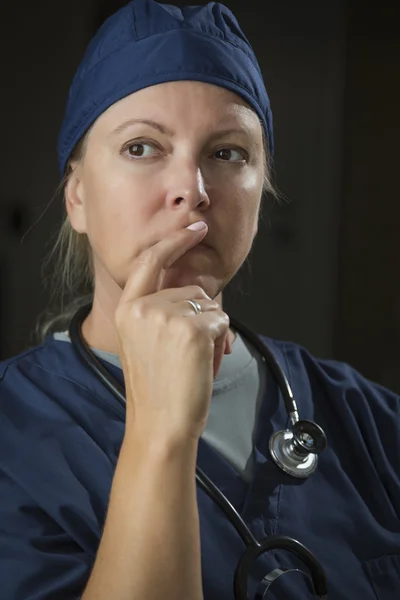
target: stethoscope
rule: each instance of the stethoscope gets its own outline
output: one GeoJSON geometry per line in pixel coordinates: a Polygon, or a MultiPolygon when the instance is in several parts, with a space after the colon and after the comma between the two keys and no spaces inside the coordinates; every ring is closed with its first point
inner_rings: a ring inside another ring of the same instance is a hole
{"type": "MultiPolygon", "coordinates": [[[[310,573],[297,569],[277,568],[266,575],[258,587],[254,600],[264,600],[270,587],[276,579],[289,572],[299,572],[305,575],[311,582],[317,597],[327,600],[326,576],[322,567],[312,552],[297,540],[286,536],[270,536],[261,542],[257,541],[241,517],[231,503],[197,465],[196,470],[196,480],[201,489],[220,507],[236,530],[246,546],[246,550],[240,559],[235,572],[234,581],[234,592],[235,600],[250,600],[247,592],[249,575],[251,571],[251,567],[260,556],[272,550],[286,550],[298,556],[308,569],[310,573]]],[[[298,478],[307,478],[316,470],[319,455],[326,447],[326,437],[322,428],[312,421],[299,420],[297,406],[290,385],[282,368],[271,350],[251,330],[230,317],[231,326],[252,343],[270,367],[277,381],[285,402],[286,409],[291,423],[291,428],[276,432],[270,437],[269,448],[272,458],[278,467],[291,476],[298,478]]],[[[81,330],[82,323],[92,308],[90,304],[78,310],[71,321],[69,331],[71,342],[83,361],[122,405],[127,407],[123,388],[96,357],[84,339],[81,330]]]]}

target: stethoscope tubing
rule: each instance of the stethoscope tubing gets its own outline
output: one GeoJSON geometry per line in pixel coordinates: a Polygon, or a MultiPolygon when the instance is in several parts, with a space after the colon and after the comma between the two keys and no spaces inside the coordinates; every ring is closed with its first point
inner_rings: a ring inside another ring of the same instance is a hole
{"type": "MultiPolygon", "coordinates": [[[[268,551],[282,549],[295,554],[305,563],[311,574],[311,579],[316,595],[323,599],[327,599],[327,592],[326,577],[323,569],[313,553],[297,540],[287,536],[270,536],[261,542],[256,539],[232,504],[219,489],[197,465],[196,468],[196,481],[199,486],[219,507],[233,526],[247,548],[239,561],[235,574],[234,585],[235,600],[249,600],[247,592],[247,583],[251,565],[258,557],[268,551]]],[[[88,305],[79,309],[71,321],[69,332],[72,344],[85,364],[99,379],[126,410],[126,402],[124,390],[117,380],[111,375],[89,348],[82,334],[81,324],[90,311],[92,305],[88,305]]],[[[267,346],[252,332],[242,324],[231,318],[231,324],[238,331],[246,336],[256,347],[271,367],[285,400],[286,409],[293,411],[293,405],[297,411],[292,391],[285,375],[276,358],[267,346]]]]}
{"type": "Polygon", "coordinates": [[[268,364],[272,371],[276,379],[284,399],[285,407],[288,414],[293,425],[299,419],[297,406],[294,395],[288,380],[275,355],[265,343],[247,327],[243,323],[239,323],[236,319],[230,317],[230,322],[231,326],[245,336],[255,347],[268,364]]]}

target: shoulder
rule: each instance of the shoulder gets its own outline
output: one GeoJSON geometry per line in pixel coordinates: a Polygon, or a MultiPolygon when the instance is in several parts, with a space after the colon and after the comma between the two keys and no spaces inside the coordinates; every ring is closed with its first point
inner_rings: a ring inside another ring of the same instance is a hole
{"type": "Polygon", "coordinates": [[[48,336],[44,342],[0,363],[0,447],[2,434],[5,428],[8,432],[17,429],[24,432],[25,438],[29,433],[34,439],[40,429],[46,428],[51,431],[55,422],[59,423],[85,422],[89,419],[100,419],[110,414],[120,416],[123,410],[119,403],[104,388],[103,384],[88,370],[71,343],[48,336]]]}
{"type": "Polygon", "coordinates": [[[60,402],[60,391],[78,373],[79,365],[74,360],[72,347],[65,342],[56,341],[53,336],[49,336],[40,344],[26,350],[17,355],[0,362],[0,421],[8,417],[26,414],[39,416],[44,411],[54,410],[55,406],[60,402]]]}
{"type": "Polygon", "coordinates": [[[53,361],[57,360],[54,340],[47,337],[44,342],[28,349],[15,356],[9,358],[0,362],[0,424],[12,420],[30,408],[30,417],[39,395],[42,400],[45,396],[43,392],[47,387],[48,372],[54,367],[53,361]]]}
{"type": "Polygon", "coordinates": [[[292,342],[280,341],[260,335],[261,339],[275,354],[286,374],[290,383],[293,387],[295,392],[306,393],[312,396],[322,396],[338,403],[343,403],[359,409],[367,404],[373,409],[400,416],[400,396],[394,392],[377,383],[370,380],[346,362],[330,359],[324,359],[313,356],[309,351],[300,345],[292,342]]]}
{"type": "Polygon", "coordinates": [[[47,339],[38,345],[25,350],[17,355],[0,361],[0,382],[2,382],[7,374],[13,370],[17,370],[19,366],[24,364],[33,360],[45,350],[50,341],[50,338],[45,338],[47,339]]]}
{"type": "Polygon", "coordinates": [[[286,374],[298,407],[300,419],[313,420],[323,428],[327,437],[329,450],[327,454],[334,462],[338,460],[342,467],[346,466],[354,476],[353,469],[359,469],[359,474],[364,473],[367,465],[369,470],[365,476],[371,477],[373,471],[381,482],[384,481],[390,497],[396,498],[396,510],[400,513],[400,507],[398,503],[400,484],[398,476],[398,468],[400,457],[400,395],[368,379],[347,363],[334,360],[316,358],[308,351],[298,344],[273,340],[264,336],[260,336],[273,352],[286,374]]]}
{"type": "Polygon", "coordinates": [[[46,338],[43,342],[35,346],[31,347],[16,355],[0,362],[0,392],[10,383],[15,379],[23,379],[28,373],[32,373],[36,370],[42,371],[57,371],[65,358],[65,352],[67,345],[62,342],[57,342],[52,335],[46,338]]]}

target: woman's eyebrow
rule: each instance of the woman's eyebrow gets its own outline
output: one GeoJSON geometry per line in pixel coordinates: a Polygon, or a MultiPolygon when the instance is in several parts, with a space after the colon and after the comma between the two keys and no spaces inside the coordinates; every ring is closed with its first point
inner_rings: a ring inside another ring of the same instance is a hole
{"type": "Polygon", "coordinates": [[[247,137],[251,140],[254,136],[254,132],[249,128],[245,126],[241,126],[243,127],[229,128],[216,131],[209,136],[209,140],[214,140],[234,134],[238,134],[247,137]]]}
{"type": "MultiPolygon", "coordinates": [[[[135,119],[133,118],[125,121],[111,132],[110,137],[121,133],[129,127],[135,124],[145,124],[157,130],[161,133],[169,136],[174,137],[176,133],[163,124],[149,119],[135,119]]],[[[237,134],[244,135],[252,139],[255,133],[248,127],[243,125],[242,127],[230,128],[216,131],[209,136],[210,141],[233,134],[237,134]]]]}
{"type": "Polygon", "coordinates": [[[141,124],[145,124],[149,126],[154,128],[163,134],[172,137],[175,135],[174,132],[164,125],[155,121],[147,119],[135,119],[133,118],[125,121],[121,124],[111,132],[110,136],[113,136],[119,134],[129,127],[137,123],[141,124]]]}

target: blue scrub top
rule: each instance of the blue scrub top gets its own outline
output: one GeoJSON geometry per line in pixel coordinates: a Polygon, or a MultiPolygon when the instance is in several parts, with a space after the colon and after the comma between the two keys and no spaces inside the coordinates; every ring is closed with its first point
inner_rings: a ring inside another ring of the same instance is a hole
{"type": "MultiPolygon", "coordinates": [[[[292,536],[307,546],[316,556],[326,570],[329,600],[396,600],[400,595],[400,397],[368,381],[346,364],[313,358],[306,350],[292,343],[282,343],[263,337],[283,367],[295,394],[301,418],[315,420],[326,431],[328,446],[320,458],[318,469],[308,480],[298,480],[283,473],[270,458],[268,444],[271,433],[289,425],[283,399],[272,374],[267,379],[267,388],[258,419],[255,443],[255,470],[251,484],[245,483],[231,465],[201,438],[199,442],[198,464],[230,500],[258,539],[274,534],[292,536]]],[[[86,585],[101,537],[113,475],[124,434],[124,409],[112,395],[81,362],[72,346],[49,337],[44,343],[0,365],[0,595],[2,600],[71,600],[79,598],[86,585]]],[[[233,580],[237,562],[243,552],[243,544],[233,527],[209,497],[199,487],[197,492],[201,529],[203,587],[205,600],[234,600],[233,580]]],[[[304,577],[295,572],[277,579],[266,597],[277,600],[307,600],[313,597],[304,577]]],[[[249,597],[253,599],[259,581],[276,566],[293,567],[302,565],[293,555],[278,550],[258,560],[249,583],[249,597]]],[[[122,382],[122,371],[108,364],[107,368],[122,382]]]]}

